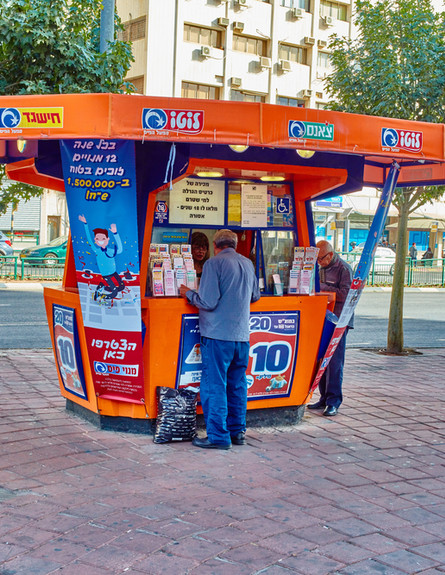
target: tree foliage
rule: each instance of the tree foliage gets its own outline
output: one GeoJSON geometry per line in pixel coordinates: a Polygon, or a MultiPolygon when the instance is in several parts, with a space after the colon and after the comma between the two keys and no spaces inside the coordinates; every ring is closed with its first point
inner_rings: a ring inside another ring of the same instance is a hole
{"type": "MultiPolygon", "coordinates": [[[[354,38],[345,38],[333,35],[330,43],[333,72],[326,80],[327,93],[334,99],[328,108],[347,112],[437,123],[445,121],[445,15],[435,11],[430,0],[357,0],[355,18],[357,33],[354,38]]],[[[407,227],[409,214],[428,202],[442,197],[445,187],[396,188],[394,201],[399,213],[399,219],[396,260],[389,320],[387,350],[399,354],[403,349],[403,293],[407,247],[407,227]]]]}
{"type": "MultiPolygon", "coordinates": [[[[99,53],[101,0],[0,0],[0,95],[100,92],[114,92],[131,91],[131,85],[123,85],[123,80],[132,62],[131,44],[116,39],[110,43],[107,52],[99,53]]],[[[15,183],[2,188],[0,202],[0,213],[4,212],[8,204],[17,199],[27,199],[32,195],[40,194],[42,189],[15,183]]],[[[0,187],[4,176],[4,170],[0,168],[0,187]]],[[[116,31],[122,27],[116,15],[116,31]]]]}

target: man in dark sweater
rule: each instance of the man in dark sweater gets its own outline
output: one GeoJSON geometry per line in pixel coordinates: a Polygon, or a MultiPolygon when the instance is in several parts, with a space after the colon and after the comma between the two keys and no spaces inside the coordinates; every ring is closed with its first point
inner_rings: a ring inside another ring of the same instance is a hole
{"type": "MultiPolygon", "coordinates": [[[[353,274],[350,265],[339,257],[329,242],[323,240],[316,243],[319,249],[318,262],[320,269],[320,290],[335,293],[336,297],[334,312],[339,318],[351,285],[353,274]]],[[[343,366],[345,357],[346,337],[349,328],[353,328],[353,315],[319,383],[320,401],[306,406],[310,409],[323,409],[323,416],[335,416],[342,401],[343,366]]]]}

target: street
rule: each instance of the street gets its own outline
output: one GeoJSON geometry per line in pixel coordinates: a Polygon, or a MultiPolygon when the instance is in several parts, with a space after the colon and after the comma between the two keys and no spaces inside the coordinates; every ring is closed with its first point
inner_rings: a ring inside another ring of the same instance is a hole
{"type": "MultiPolygon", "coordinates": [[[[35,349],[50,348],[51,342],[41,290],[26,290],[0,289],[0,349],[35,349]]],[[[406,290],[404,300],[404,346],[415,348],[445,347],[445,291],[416,291],[406,290]]],[[[349,332],[347,348],[382,348],[386,346],[388,316],[391,292],[365,290],[362,295],[355,314],[355,328],[349,332]]]]}

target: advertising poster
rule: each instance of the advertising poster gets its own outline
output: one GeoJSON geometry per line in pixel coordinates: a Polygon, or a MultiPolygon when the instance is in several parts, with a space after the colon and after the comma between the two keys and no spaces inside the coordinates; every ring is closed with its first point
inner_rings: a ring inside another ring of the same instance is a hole
{"type": "MultiPolygon", "coordinates": [[[[299,312],[288,312],[265,312],[251,313],[250,320],[250,340],[249,363],[246,373],[248,384],[248,399],[267,399],[273,397],[281,397],[290,395],[298,348],[299,318],[299,312]]],[[[199,315],[190,316],[184,315],[183,318],[176,387],[198,386],[201,378],[202,363],[200,350],[199,315]]]]}
{"type": "Polygon", "coordinates": [[[138,403],[143,401],[142,346],[138,238],[137,231],[135,154],[133,141],[92,140],[67,140],[61,142],[62,161],[78,287],[91,369],[97,396],[138,403]]]}
{"type": "Polygon", "coordinates": [[[379,203],[358,265],[351,286],[335,329],[326,352],[321,362],[320,366],[310,389],[310,393],[314,391],[318,385],[346,329],[361,295],[373,261],[374,255],[378,242],[382,235],[386,219],[397,182],[400,167],[395,161],[391,168],[383,189],[379,203]]]}
{"type": "Polygon", "coordinates": [[[75,314],[75,310],[58,304],[53,304],[53,327],[56,357],[59,373],[65,390],[72,393],[87,400],[87,396],[83,371],[75,314]]]}

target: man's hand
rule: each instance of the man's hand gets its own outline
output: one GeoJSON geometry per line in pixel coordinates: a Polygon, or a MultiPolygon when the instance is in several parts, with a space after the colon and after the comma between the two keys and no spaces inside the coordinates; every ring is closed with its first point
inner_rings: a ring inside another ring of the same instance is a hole
{"type": "Polygon", "coordinates": [[[110,231],[114,234],[118,233],[117,232],[117,228],[116,224],[111,224],[110,227],[110,231]]]}
{"type": "Polygon", "coordinates": [[[186,299],[186,295],[188,291],[191,291],[186,285],[182,284],[179,289],[179,295],[184,298],[186,299]]]}
{"type": "Polygon", "coordinates": [[[78,217],[78,218],[82,223],[86,224],[86,219],[84,215],[82,214],[81,213],[78,217]]]}

